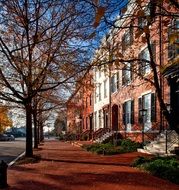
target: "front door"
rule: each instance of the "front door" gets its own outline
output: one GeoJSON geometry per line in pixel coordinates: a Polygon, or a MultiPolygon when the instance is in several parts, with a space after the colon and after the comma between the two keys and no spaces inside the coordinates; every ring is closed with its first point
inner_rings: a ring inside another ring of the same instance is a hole
{"type": "Polygon", "coordinates": [[[90,117],[90,129],[92,132],[93,128],[93,114],[91,114],[90,117]]]}
{"type": "Polygon", "coordinates": [[[118,106],[117,105],[113,105],[112,108],[112,130],[114,131],[118,131],[118,106]]]}
{"type": "Polygon", "coordinates": [[[108,110],[106,109],[103,110],[104,118],[104,128],[108,128],[108,110]]]}

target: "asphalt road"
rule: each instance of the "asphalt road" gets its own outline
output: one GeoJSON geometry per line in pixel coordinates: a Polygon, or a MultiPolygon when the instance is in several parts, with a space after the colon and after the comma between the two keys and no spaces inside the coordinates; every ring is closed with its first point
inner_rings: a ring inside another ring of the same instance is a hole
{"type": "Polygon", "coordinates": [[[7,163],[10,163],[12,161],[19,155],[23,152],[25,151],[25,138],[16,138],[16,140],[14,141],[0,141],[0,161],[3,160],[7,163]]]}

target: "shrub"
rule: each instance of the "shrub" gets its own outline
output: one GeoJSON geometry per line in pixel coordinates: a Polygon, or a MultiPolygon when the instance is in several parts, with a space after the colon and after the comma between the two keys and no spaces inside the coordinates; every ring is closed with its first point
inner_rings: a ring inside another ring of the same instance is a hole
{"type": "Polygon", "coordinates": [[[122,141],[121,139],[120,145],[122,148],[123,149],[127,152],[132,152],[137,151],[137,148],[141,148],[142,145],[138,142],[135,142],[129,139],[123,139],[122,141]]]}
{"type": "Polygon", "coordinates": [[[108,137],[105,141],[103,141],[104,144],[109,143],[114,144],[116,146],[120,145],[120,143],[123,137],[121,137],[123,136],[119,133],[115,134],[114,133],[114,137],[113,135],[108,137]]]}
{"type": "Polygon", "coordinates": [[[86,141],[88,140],[88,135],[82,135],[81,140],[86,141]]]}
{"type": "Polygon", "coordinates": [[[150,172],[152,174],[161,178],[170,180],[170,181],[174,183],[179,184],[179,162],[176,158],[172,157],[164,157],[166,158],[161,157],[157,157],[152,159],[149,159],[141,157],[133,163],[133,166],[141,167],[145,170],[150,172]]]}
{"type": "Polygon", "coordinates": [[[95,143],[96,144],[89,145],[85,145],[82,147],[88,151],[94,152],[98,154],[111,155],[121,153],[121,151],[119,147],[117,147],[110,143],[103,144],[95,143]]]}
{"type": "Polygon", "coordinates": [[[151,159],[147,158],[141,156],[137,158],[137,160],[136,158],[132,164],[133,167],[136,167],[148,162],[150,162],[150,160],[151,159]]]}
{"type": "Polygon", "coordinates": [[[71,141],[76,140],[76,134],[70,133],[63,135],[64,140],[67,141],[71,141]]]}
{"type": "Polygon", "coordinates": [[[133,152],[137,150],[137,148],[141,147],[141,144],[139,143],[134,142],[129,139],[124,140],[120,139],[118,142],[119,145],[120,143],[120,146],[116,145],[113,145],[112,142],[99,144],[100,143],[96,143],[91,145],[86,145],[82,147],[84,148],[88,151],[94,152],[98,154],[103,154],[110,155],[124,153],[129,152],[133,152]]]}

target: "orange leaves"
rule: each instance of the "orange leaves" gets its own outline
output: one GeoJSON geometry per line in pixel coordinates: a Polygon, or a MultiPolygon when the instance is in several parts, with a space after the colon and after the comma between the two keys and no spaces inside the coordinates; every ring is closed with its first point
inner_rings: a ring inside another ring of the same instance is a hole
{"type": "Polygon", "coordinates": [[[145,15],[145,14],[144,10],[141,9],[137,11],[137,16],[140,17],[144,17],[145,15]]]}
{"type": "Polygon", "coordinates": [[[106,8],[101,6],[99,8],[98,6],[95,17],[94,27],[97,27],[98,26],[100,22],[102,17],[104,16],[106,8]]]}
{"type": "Polygon", "coordinates": [[[168,20],[165,20],[162,22],[163,26],[167,27],[168,28],[169,23],[170,25],[171,20],[167,19],[168,20]]]}
{"type": "Polygon", "coordinates": [[[117,52],[117,57],[122,58],[123,58],[123,54],[121,52],[117,52]]]}
{"type": "Polygon", "coordinates": [[[140,5],[141,5],[142,1],[140,0],[136,0],[136,3],[140,5]]]}
{"type": "Polygon", "coordinates": [[[140,37],[143,33],[143,31],[142,30],[138,30],[137,32],[136,30],[135,37],[136,39],[140,38],[140,37]]]}
{"type": "Polygon", "coordinates": [[[146,43],[146,37],[144,36],[143,35],[141,39],[142,43],[146,43]]]}
{"type": "Polygon", "coordinates": [[[98,0],[93,0],[93,2],[96,6],[98,4],[98,0]]]}
{"type": "Polygon", "coordinates": [[[141,35],[143,34],[146,33],[144,34],[149,34],[150,32],[150,30],[148,26],[144,26],[142,29],[138,29],[135,34],[135,37],[136,39],[141,38],[139,37],[143,38],[141,39],[144,44],[146,41],[145,36],[141,35]],[[142,36],[143,37],[141,37],[141,36],[142,36]]]}
{"type": "Polygon", "coordinates": [[[179,32],[174,32],[176,33],[173,33],[169,36],[169,40],[170,44],[174,44],[179,38],[179,32]]]}
{"type": "Polygon", "coordinates": [[[148,34],[150,33],[149,27],[148,26],[144,26],[143,31],[148,34]]]}
{"type": "Polygon", "coordinates": [[[121,9],[121,13],[124,14],[125,14],[126,10],[127,12],[127,7],[125,7],[121,9]]]}
{"type": "Polygon", "coordinates": [[[12,121],[8,116],[8,111],[6,107],[0,107],[0,132],[3,132],[5,129],[6,128],[10,126],[12,126],[12,121]]]}

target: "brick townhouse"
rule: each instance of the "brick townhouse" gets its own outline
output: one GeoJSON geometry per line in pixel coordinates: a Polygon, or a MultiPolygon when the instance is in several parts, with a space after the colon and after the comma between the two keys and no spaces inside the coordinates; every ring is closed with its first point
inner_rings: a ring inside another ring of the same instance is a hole
{"type": "MultiPolygon", "coordinates": [[[[90,112],[93,116],[90,122],[92,123],[91,128],[94,132],[103,129],[109,129],[113,131],[116,131],[126,138],[128,137],[134,140],[139,141],[148,140],[155,137],[160,132],[169,127],[167,125],[157,97],[156,89],[152,83],[153,79],[153,71],[149,64],[151,60],[149,49],[145,40],[145,36],[147,21],[146,19],[151,15],[150,2],[148,1],[144,2],[142,10],[144,14],[143,16],[136,15],[138,8],[135,3],[135,1],[130,1],[125,14],[121,18],[118,24],[119,28],[112,29],[109,33],[107,38],[104,38],[102,44],[97,52],[105,55],[101,57],[108,60],[105,65],[98,66],[94,66],[93,72],[94,84],[95,86],[93,90],[94,102],[92,102],[90,112]],[[117,48],[118,53],[111,51],[111,48],[106,46],[114,46],[114,43],[117,48]],[[116,63],[116,56],[120,55],[120,59],[127,60],[120,63],[116,63]],[[132,17],[125,17],[125,15],[132,15],[132,17]],[[104,46],[107,47],[104,53],[104,46]],[[112,61],[110,60],[112,56],[112,61]]],[[[153,58],[157,66],[158,78],[159,84],[162,90],[162,97],[169,110],[172,114],[175,126],[179,128],[179,77],[178,56],[179,54],[178,37],[174,43],[169,43],[170,36],[179,31],[179,20],[174,17],[159,16],[154,17],[149,27],[150,33],[150,41],[153,58]]],[[[166,3],[162,6],[174,13],[178,10],[173,9],[166,3]]],[[[85,123],[86,114],[83,114],[83,121],[84,125],[83,129],[89,129],[85,123]]],[[[83,113],[88,112],[88,106],[83,106],[83,113]]],[[[83,92],[83,99],[87,97],[83,92]]]]}
{"type": "Polygon", "coordinates": [[[75,91],[68,100],[66,104],[67,108],[67,132],[70,133],[77,134],[82,133],[82,123],[81,119],[83,107],[83,102],[82,100],[83,96],[81,86],[78,86],[75,91]]]}
{"type": "MultiPolygon", "coordinates": [[[[98,104],[98,117],[94,123],[100,123],[102,128],[106,128],[104,124],[106,119],[105,112],[109,112],[108,121],[108,127],[115,131],[119,131],[123,136],[132,138],[134,140],[140,141],[144,138],[151,138],[167,127],[162,111],[157,100],[155,87],[142,78],[150,79],[154,76],[149,64],[144,61],[132,62],[127,62],[123,64],[123,69],[119,69],[114,71],[109,71],[111,76],[103,79],[102,83],[99,75],[97,80],[98,84],[98,88],[96,88],[95,94],[99,94],[98,102],[103,102],[104,104],[105,90],[99,90],[101,89],[105,89],[106,80],[110,81],[108,87],[110,90],[108,101],[105,106],[109,110],[104,112],[104,108],[99,107],[99,103],[98,104]],[[103,112],[102,120],[101,117],[101,112],[103,112]],[[100,98],[104,95],[103,99],[100,98]]],[[[162,89],[164,102],[170,106],[170,109],[173,113],[173,118],[176,122],[177,126],[179,124],[177,115],[179,115],[178,96],[179,98],[178,87],[179,82],[178,79],[178,72],[170,72],[173,70],[178,69],[178,66],[167,68],[164,74],[167,77],[168,81],[162,76],[161,71],[162,67],[167,67],[168,62],[173,61],[177,62],[179,50],[178,46],[175,44],[170,44],[168,40],[171,30],[178,31],[179,25],[179,20],[173,18],[157,17],[155,21],[149,26],[151,38],[151,46],[156,64],[158,65],[158,78],[162,89]],[[163,23],[167,21],[169,25],[163,23]]],[[[149,51],[147,45],[148,44],[143,41],[144,33],[136,37],[138,30],[144,30],[146,24],[145,17],[134,16],[133,19],[129,18],[121,18],[119,25],[121,29],[110,34],[114,36],[108,40],[111,45],[113,45],[113,40],[118,42],[118,51],[125,57],[133,53],[133,59],[145,59],[150,61],[149,51]]],[[[135,15],[135,4],[130,4],[125,14],[131,14],[135,15]]],[[[150,8],[149,10],[150,3],[146,2],[143,9],[146,16],[150,14],[150,8]]],[[[101,72],[101,68],[93,75],[96,75],[101,72]]],[[[167,9],[167,4],[163,6],[167,9]]]]}
{"type": "Polygon", "coordinates": [[[89,71],[86,75],[78,85],[78,86],[67,102],[67,131],[78,135],[78,139],[80,135],[81,136],[87,136],[89,139],[93,130],[93,87],[92,77],[89,71]]]}

